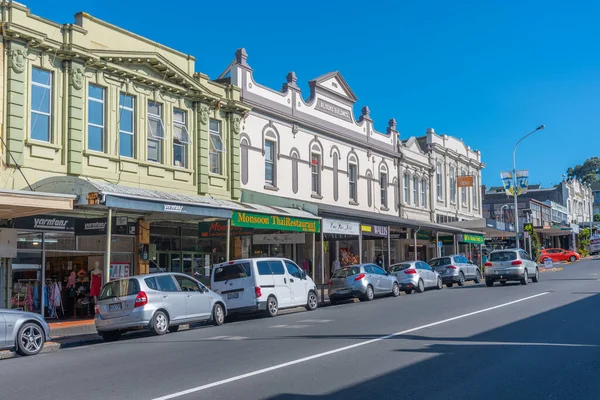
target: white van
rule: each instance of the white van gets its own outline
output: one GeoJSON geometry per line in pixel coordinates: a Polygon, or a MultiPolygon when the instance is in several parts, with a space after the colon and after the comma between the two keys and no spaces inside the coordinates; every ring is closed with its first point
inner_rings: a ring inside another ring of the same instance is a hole
{"type": "Polygon", "coordinates": [[[228,314],[258,311],[266,311],[268,315],[275,317],[280,309],[305,306],[308,311],[316,310],[318,303],[317,290],[314,282],[308,275],[291,260],[282,258],[257,258],[225,262],[214,267],[211,277],[211,290],[221,295],[225,300],[228,314]]]}

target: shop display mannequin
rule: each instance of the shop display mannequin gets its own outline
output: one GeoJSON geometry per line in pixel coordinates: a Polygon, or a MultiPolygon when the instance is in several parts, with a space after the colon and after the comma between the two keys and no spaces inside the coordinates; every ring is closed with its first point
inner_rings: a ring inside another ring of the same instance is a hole
{"type": "Polygon", "coordinates": [[[94,297],[95,302],[97,303],[97,298],[100,294],[101,287],[102,283],[102,272],[99,268],[99,263],[97,260],[94,265],[94,269],[91,272],[90,296],[94,297]]]}

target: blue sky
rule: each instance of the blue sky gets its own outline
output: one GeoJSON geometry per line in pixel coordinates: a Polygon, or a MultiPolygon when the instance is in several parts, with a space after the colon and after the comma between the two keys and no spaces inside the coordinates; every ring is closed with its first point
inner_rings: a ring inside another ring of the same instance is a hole
{"type": "Polygon", "coordinates": [[[139,1],[23,0],[33,13],[60,23],[72,23],[74,13],[82,11],[196,57],[196,68],[215,79],[232,60],[236,49],[245,46],[258,83],[279,89],[289,71],[295,71],[307,96],[309,80],[329,71],[339,70],[359,98],[356,109],[368,104],[377,130],[384,131],[390,117],[396,118],[402,138],[423,134],[428,127],[460,138],[473,148],[481,150],[484,163],[483,184],[500,185],[499,172],[512,168],[512,148],[518,139],[541,124],[546,124],[546,129],[527,139],[518,149],[517,168],[530,170],[530,182],[549,186],[559,181],[567,168],[599,153],[600,100],[599,1],[529,1],[525,0],[447,1],[311,1],[187,1],[169,2],[154,0],[139,1]]]}

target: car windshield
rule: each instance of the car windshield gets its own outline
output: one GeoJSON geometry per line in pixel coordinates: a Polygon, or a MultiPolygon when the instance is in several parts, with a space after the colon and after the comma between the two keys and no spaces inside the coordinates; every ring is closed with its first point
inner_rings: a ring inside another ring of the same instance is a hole
{"type": "Polygon", "coordinates": [[[411,267],[412,265],[408,263],[403,263],[401,264],[397,264],[390,267],[390,272],[397,272],[402,271],[411,267]]]}
{"type": "Polygon", "coordinates": [[[103,288],[100,295],[99,300],[103,300],[118,297],[133,295],[137,295],[140,290],[139,285],[136,279],[125,279],[107,283],[103,288]]]}
{"type": "Polygon", "coordinates": [[[514,251],[502,251],[500,252],[495,252],[491,253],[490,257],[490,261],[494,262],[509,261],[516,260],[517,258],[517,253],[514,251]]]}
{"type": "Polygon", "coordinates": [[[335,278],[346,278],[350,276],[356,275],[360,273],[360,267],[356,266],[351,266],[353,267],[347,267],[340,269],[336,271],[335,272],[332,277],[335,278]]]}
{"type": "Polygon", "coordinates": [[[444,257],[442,258],[432,259],[429,263],[430,266],[435,268],[436,267],[444,266],[447,265],[451,265],[452,263],[451,259],[448,257],[444,257]]]}

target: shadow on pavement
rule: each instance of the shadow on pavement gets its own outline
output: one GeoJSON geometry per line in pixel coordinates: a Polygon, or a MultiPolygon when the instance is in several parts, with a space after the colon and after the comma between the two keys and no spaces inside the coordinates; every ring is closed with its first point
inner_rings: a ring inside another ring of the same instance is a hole
{"type": "MultiPolygon", "coordinates": [[[[319,395],[307,395],[284,393],[269,398],[270,400],[337,399],[483,399],[600,399],[600,341],[598,317],[600,306],[600,295],[596,294],[553,310],[467,338],[437,337],[422,335],[406,335],[393,338],[416,342],[390,350],[402,354],[429,354],[428,359],[367,380],[357,373],[358,366],[339,366],[347,374],[356,374],[356,384],[319,395]]],[[[341,335],[330,338],[346,338],[369,339],[379,336],[341,335]]],[[[368,374],[368,362],[363,373],[368,374]]]]}

